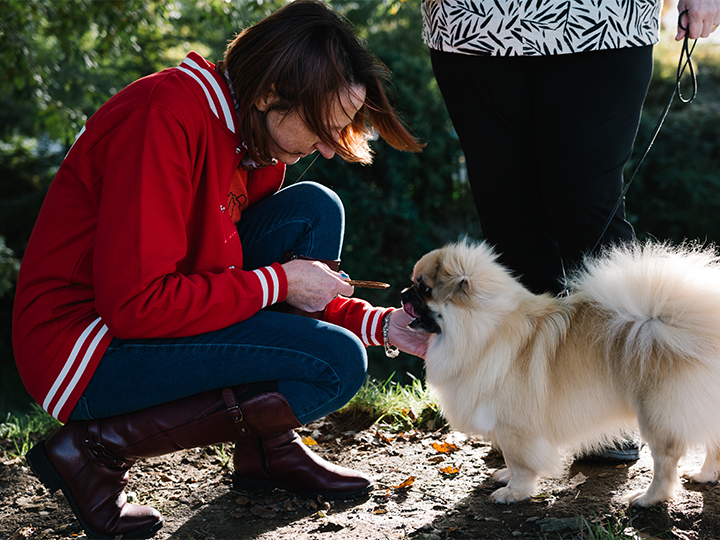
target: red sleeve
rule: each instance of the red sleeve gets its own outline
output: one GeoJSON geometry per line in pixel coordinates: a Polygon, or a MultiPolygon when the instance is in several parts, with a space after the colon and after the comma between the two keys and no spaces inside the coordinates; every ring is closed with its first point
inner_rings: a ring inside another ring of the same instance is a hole
{"type": "Polygon", "coordinates": [[[287,281],[283,268],[278,264],[253,271],[240,270],[242,257],[237,233],[228,218],[226,226],[214,213],[199,221],[189,222],[191,212],[199,203],[196,192],[203,194],[198,168],[206,160],[201,123],[188,129],[197,133],[186,133],[186,128],[172,112],[157,106],[148,106],[134,111],[113,129],[112,142],[108,145],[94,246],[93,263],[96,309],[114,336],[122,338],[173,337],[199,334],[220,329],[245,319],[271,303],[283,301],[287,294],[287,281]],[[213,241],[218,235],[220,248],[209,250],[203,256],[188,252],[188,236],[194,234],[213,241]],[[226,245],[233,238],[235,249],[223,251],[223,238],[226,245]],[[188,264],[199,264],[199,268],[188,270],[188,264]]]}
{"type": "Polygon", "coordinates": [[[344,327],[357,335],[366,346],[383,346],[382,325],[382,320],[385,315],[393,310],[393,308],[374,307],[367,301],[355,298],[338,297],[326,307],[324,321],[344,327]]]}

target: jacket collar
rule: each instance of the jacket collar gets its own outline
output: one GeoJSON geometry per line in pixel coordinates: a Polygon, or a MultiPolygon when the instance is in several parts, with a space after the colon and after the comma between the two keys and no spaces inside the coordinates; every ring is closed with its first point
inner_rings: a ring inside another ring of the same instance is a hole
{"type": "Polygon", "coordinates": [[[190,52],[177,69],[190,76],[201,88],[207,100],[209,107],[215,116],[229,131],[238,136],[239,130],[238,121],[228,87],[223,77],[215,71],[214,65],[207,61],[195,52],[190,52]]]}

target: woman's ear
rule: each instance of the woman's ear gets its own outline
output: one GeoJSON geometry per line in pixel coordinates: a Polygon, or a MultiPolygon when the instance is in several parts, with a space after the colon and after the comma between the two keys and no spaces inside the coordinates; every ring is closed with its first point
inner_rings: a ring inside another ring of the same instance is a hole
{"type": "Polygon", "coordinates": [[[254,103],[257,109],[262,112],[266,112],[278,99],[278,97],[274,89],[274,84],[271,90],[270,90],[262,96],[256,99],[254,103]]]}

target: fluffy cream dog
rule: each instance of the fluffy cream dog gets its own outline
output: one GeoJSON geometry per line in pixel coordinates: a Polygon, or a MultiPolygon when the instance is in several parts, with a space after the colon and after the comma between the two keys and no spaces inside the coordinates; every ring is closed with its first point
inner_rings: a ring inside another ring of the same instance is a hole
{"type": "Polygon", "coordinates": [[[564,448],[591,447],[607,442],[606,434],[637,428],[654,456],[654,477],[648,489],[625,495],[629,503],[647,507],[672,497],[679,483],[677,463],[691,445],[706,445],[706,459],[701,469],[688,477],[697,482],[717,482],[720,472],[720,263],[715,251],[690,246],[676,247],[646,243],[614,248],[587,263],[572,279],[570,295],[562,298],[530,293],[499,264],[490,246],[464,241],[428,253],[414,266],[413,286],[403,291],[404,310],[415,318],[410,327],[433,333],[426,358],[427,381],[437,392],[445,416],[455,429],[488,437],[502,450],[507,468],[496,471],[493,478],[506,485],[491,494],[496,503],[512,503],[532,496],[539,477],[558,474],[562,469],[560,451],[564,448]]]}

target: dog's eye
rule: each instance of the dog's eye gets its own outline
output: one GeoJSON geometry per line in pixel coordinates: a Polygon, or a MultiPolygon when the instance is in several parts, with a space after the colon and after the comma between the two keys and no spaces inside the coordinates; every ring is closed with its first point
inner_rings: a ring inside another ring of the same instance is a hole
{"type": "Polygon", "coordinates": [[[432,288],[429,287],[425,284],[419,279],[417,281],[417,288],[419,292],[422,296],[427,298],[431,297],[432,293],[432,288]]]}

